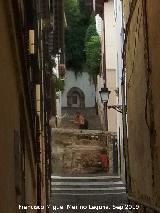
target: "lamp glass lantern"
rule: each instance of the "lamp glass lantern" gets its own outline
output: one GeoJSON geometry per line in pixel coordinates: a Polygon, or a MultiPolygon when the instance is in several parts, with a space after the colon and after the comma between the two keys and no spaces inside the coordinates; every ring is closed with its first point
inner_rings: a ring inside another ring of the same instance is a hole
{"type": "Polygon", "coordinates": [[[109,99],[110,91],[109,92],[108,88],[101,88],[101,92],[100,90],[99,92],[101,99],[102,104],[103,103],[107,103],[109,99]]]}

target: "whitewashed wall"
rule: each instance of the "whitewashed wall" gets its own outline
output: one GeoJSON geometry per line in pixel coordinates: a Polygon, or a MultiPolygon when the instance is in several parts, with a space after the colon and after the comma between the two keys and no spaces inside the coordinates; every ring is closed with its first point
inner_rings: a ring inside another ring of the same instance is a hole
{"type": "MultiPolygon", "coordinates": [[[[122,57],[124,38],[123,30],[122,15],[122,1],[120,0],[114,0],[114,10],[116,25],[116,30],[117,48],[117,68],[116,83],[116,87],[119,88],[119,95],[117,99],[117,103],[118,105],[122,105],[121,84],[122,76],[123,62],[122,57]]],[[[124,182],[125,180],[125,162],[123,150],[123,130],[122,119],[122,115],[121,113],[117,113],[117,137],[119,145],[119,158],[121,161],[121,170],[120,168],[121,173],[121,177],[124,182]]]]}
{"type": "MultiPolygon", "coordinates": [[[[108,89],[111,91],[108,103],[108,105],[115,105],[117,104],[116,100],[116,98],[117,100],[115,91],[116,89],[116,79],[117,59],[117,47],[116,30],[116,26],[114,14],[114,0],[108,0],[110,1],[104,3],[104,15],[105,35],[105,42],[106,62],[106,80],[108,89]]],[[[117,132],[117,112],[114,110],[113,109],[109,109],[108,112],[108,130],[112,132],[117,132]]]]}
{"type": "MultiPolygon", "coordinates": [[[[116,26],[114,14],[114,0],[109,0],[108,2],[104,3],[104,23],[103,21],[98,15],[96,18],[96,22],[97,32],[98,32],[101,39],[102,55],[103,55],[105,49],[106,61],[106,67],[103,67],[104,64],[102,62],[102,70],[106,70],[106,85],[110,91],[111,91],[109,100],[108,105],[116,105],[116,92],[115,94],[116,86],[116,79],[117,59],[117,49],[116,30],[116,26]]],[[[97,79],[97,93],[96,98],[98,106],[99,115],[101,119],[101,125],[104,126],[104,107],[102,103],[99,95],[99,91],[103,86],[104,83],[103,76],[98,76],[97,79]]],[[[109,109],[111,110],[108,110],[108,130],[112,132],[117,132],[117,113],[113,109],[109,109]]]]}
{"type": "Polygon", "coordinates": [[[116,69],[116,49],[117,45],[116,34],[116,26],[114,14],[114,0],[111,0],[105,3],[104,4],[104,13],[105,31],[105,41],[106,59],[106,69],[116,69]]]}
{"type": "Polygon", "coordinates": [[[83,91],[85,95],[85,107],[94,107],[95,105],[95,87],[93,83],[90,79],[90,77],[87,72],[83,72],[79,74],[78,73],[77,79],[74,72],[70,70],[66,72],[65,81],[65,85],[64,92],[62,94],[62,100],[61,98],[62,107],[67,107],[67,94],[69,90],[73,87],[77,87],[83,91]]]}
{"type": "Polygon", "coordinates": [[[98,107],[98,112],[101,124],[101,128],[105,130],[105,122],[104,109],[104,105],[101,100],[101,98],[99,92],[104,85],[104,81],[102,76],[98,75],[97,78],[97,85],[96,96],[96,100],[98,107]]]}

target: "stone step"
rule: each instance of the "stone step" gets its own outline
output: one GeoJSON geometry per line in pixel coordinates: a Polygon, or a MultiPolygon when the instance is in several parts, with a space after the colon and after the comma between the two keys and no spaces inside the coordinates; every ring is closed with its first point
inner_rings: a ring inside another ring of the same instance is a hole
{"type": "Polygon", "coordinates": [[[51,180],[52,182],[57,181],[62,182],[60,181],[65,182],[63,181],[70,182],[110,182],[110,181],[114,182],[121,181],[120,177],[118,176],[69,176],[71,177],[67,176],[56,176],[52,175],[51,178],[51,180]]]}
{"type": "Polygon", "coordinates": [[[119,182],[53,182],[51,183],[51,187],[53,188],[57,187],[62,188],[72,187],[76,188],[87,187],[94,187],[92,188],[100,187],[98,188],[104,187],[104,186],[109,188],[110,187],[123,187],[125,186],[123,182],[121,181],[117,181],[119,182]]]}
{"type": "Polygon", "coordinates": [[[72,120],[74,117],[76,112],[81,112],[84,116],[85,114],[85,116],[88,121],[89,125],[89,129],[101,129],[101,126],[99,117],[96,113],[95,107],[79,108],[74,108],[62,107],[62,115],[63,119],[62,120],[61,127],[66,128],[70,128],[75,129],[79,128],[79,125],[75,125],[74,123],[69,120],[72,120]],[[64,118],[63,116],[64,114],[64,118]]]}
{"type": "Polygon", "coordinates": [[[72,188],[55,188],[51,190],[51,194],[76,194],[74,195],[79,194],[97,194],[95,195],[100,194],[121,194],[126,193],[125,187],[113,187],[109,188],[76,188],[78,189],[72,188]]]}
{"type": "Polygon", "coordinates": [[[93,177],[89,176],[85,177],[68,177],[52,176],[51,183],[51,193],[52,195],[56,194],[81,195],[90,195],[115,194],[125,194],[126,192],[125,184],[120,180],[120,177],[116,176],[99,176],[93,177]]]}

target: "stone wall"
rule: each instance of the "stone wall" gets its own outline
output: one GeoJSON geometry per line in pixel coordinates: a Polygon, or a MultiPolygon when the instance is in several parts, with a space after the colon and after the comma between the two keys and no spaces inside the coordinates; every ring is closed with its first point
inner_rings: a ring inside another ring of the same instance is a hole
{"type": "Polygon", "coordinates": [[[100,161],[100,157],[101,151],[105,148],[109,157],[109,173],[112,173],[112,165],[113,157],[112,144],[111,135],[106,133],[107,132],[102,133],[101,131],[83,130],[81,133],[81,130],[61,129],[53,129],[52,132],[52,173],[56,175],[72,175],[103,174],[107,174],[102,168],[100,161]]]}

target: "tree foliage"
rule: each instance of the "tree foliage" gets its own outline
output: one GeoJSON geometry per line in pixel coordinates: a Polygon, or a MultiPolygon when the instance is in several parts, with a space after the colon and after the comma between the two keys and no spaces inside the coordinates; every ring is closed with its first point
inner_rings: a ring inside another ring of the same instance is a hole
{"type": "Polygon", "coordinates": [[[57,78],[55,84],[56,92],[61,91],[62,91],[63,93],[65,84],[64,80],[63,80],[59,78],[57,78]]]}
{"type": "Polygon", "coordinates": [[[99,72],[100,67],[101,53],[101,45],[99,36],[96,30],[96,26],[95,19],[94,17],[91,17],[91,21],[89,26],[87,30],[86,37],[85,47],[86,57],[86,64],[88,68],[88,72],[95,78],[96,76],[99,72]]]}
{"type": "Polygon", "coordinates": [[[99,36],[94,36],[96,35],[92,36],[91,36],[89,40],[86,43],[86,63],[88,67],[88,70],[91,75],[97,75],[99,73],[100,61],[100,53],[101,55],[100,43],[99,36]]]}
{"type": "Polygon", "coordinates": [[[97,75],[99,71],[101,52],[101,47],[100,40],[98,34],[96,30],[96,25],[95,18],[94,16],[90,16],[90,13],[86,10],[85,5],[85,0],[65,0],[65,11],[67,23],[67,28],[65,34],[65,44],[66,62],[67,68],[72,68],[75,72],[84,70],[83,69],[83,67],[87,65],[87,71],[88,71],[90,75],[95,76],[97,75]]]}
{"type": "Polygon", "coordinates": [[[96,17],[92,16],[91,15],[89,25],[86,32],[85,41],[86,42],[93,36],[98,36],[98,34],[96,28],[96,23],[95,18],[96,17]]]}
{"type": "Polygon", "coordinates": [[[68,68],[73,68],[76,72],[78,69],[78,71],[82,69],[83,65],[85,62],[85,51],[84,53],[85,45],[85,37],[86,31],[88,27],[89,21],[89,14],[83,9],[84,7],[82,0],[80,5],[78,0],[65,0],[65,11],[67,23],[67,28],[65,34],[65,43],[66,49],[65,47],[66,57],[66,64],[68,68]]]}

